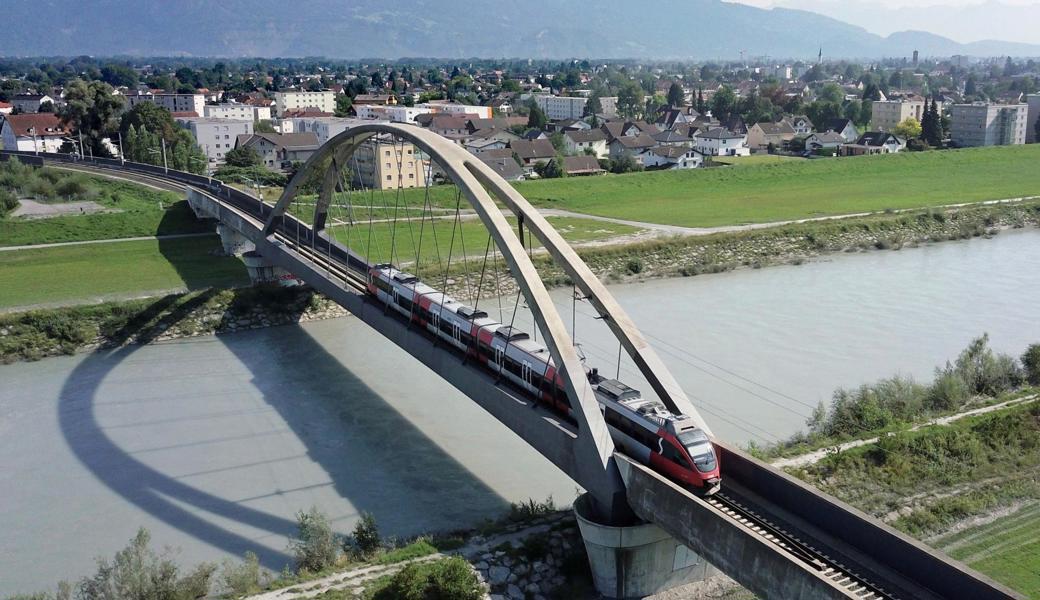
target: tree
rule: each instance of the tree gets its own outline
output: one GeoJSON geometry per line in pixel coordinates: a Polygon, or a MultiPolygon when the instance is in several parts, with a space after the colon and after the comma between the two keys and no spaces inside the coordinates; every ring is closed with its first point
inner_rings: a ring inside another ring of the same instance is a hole
{"type": "Polygon", "coordinates": [[[72,127],[75,132],[83,136],[84,144],[88,144],[94,156],[109,157],[110,153],[103,142],[106,136],[117,129],[117,118],[124,105],[124,98],[113,94],[111,85],[100,81],[87,82],[77,78],[66,87],[66,104],[60,114],[61,120],[72,127]]]}
{"type": "Polygon", "coordinates": [[[696,111],[701,114],[706,113],[707,107],[703,95],[703,90],[699,87],[698,89],[696,101],[696,111]]]}
{"type": "Polygon", "coordinates": [[[862,99],[865,101],[881,101],[881,91],[876,83],[871,82],[866,85],[863,92],[862,99]]]}
{"type": "Polygon", "coordinates": [[[350,111],[353,102],[350,96],[343,94],[338,94],[335,99],[334,117],[347,117],[350,115],[350,111]]]}
{"type": "Polygon", "coordinates": [[[101,80],[115,87],[132,87],[136,86],[139,80],[137,72],[128,65],[112,63],[104,66],[100,72],[101,80]]]}
{"type": "Polygon", "coordinates": [[[631,119],[638,118],[644,108],[644,92],[641,86],[632,81],[626,81],[618,91],[617,108],[619,115],[631,119]]]}
{"type": "Polygon", "coordinates": [[[564,150],[565,146],[564,134],[562,132],[556,131],[549,136],[550,141],[557,152],[561,152],[564,150]]]}
{"type": "Polygon", "coordinates": [[[667,104],[673,107],[681,107],[685,105],[685,94],[681,86],[674,81],[669,88],[667,94],[667,104]]]}
{"type": "Polygon", "coordinates": [[[1021,358],[1026,377],[1030,384],[1035,385],[1040,385],[1040,344],[1032,344],[1027,349],[1021,358]]]}
{"type": "Polygon", "coordinates": [[[229,166],[247,168],[261,165],[262,159],[258,152],[250,147],[241,147],[232,149],[225,154],[225,161],[229,166]]]}
{"type": "Polygon", "coordinates": [[[548,122],[544,112],[542,110],[536,103],[532,102],[529,108],[528,128],[532,129],[543,130],[546,126],[548,122]]]}
{"type": "Polygon", "coordinates": [[[265,119],[254,122],[254,133],[277,133],[277,131],[270,120],[265,119]]]}
{"type": "Polygon", "coordinates": [[[174,121],[170,112],[165,108],[150,102],[141,102],[122,115],[120,129],[125,136],[132,125],[139,131],[144,128],[167,139],[172,139],[179,128],[174,121]]]}
{"type": "Polygon", "coordinates": [[[603,111],[599,93],[592,93],[590,96],[583,109],[583,116],[594,116],[603,113],[603,111]]]}
{"type": "Polygon", "coordinates": [[[929,107],[926,100],[926,106],[922,122],[922,138],[930,145],[934,147],[941,147],[944,134],[942,121],[937,102],[933,100],[929,107]]]}
{"type": "Polygon", "coordinates": [[[901,122],[893,128],[892,133],[895,135],[907,140],[920,137],[922,130],[921,124],[917,119],[910,117],[901,122]]]}
{"type": "Polygon", "coordinates": [[[729,86],[721,86],[713,96],[711,106],[713,116],[721,121],[725,121],[729,119],[731,113],[735,110],[737,101],[736,95],[729,86]]]}

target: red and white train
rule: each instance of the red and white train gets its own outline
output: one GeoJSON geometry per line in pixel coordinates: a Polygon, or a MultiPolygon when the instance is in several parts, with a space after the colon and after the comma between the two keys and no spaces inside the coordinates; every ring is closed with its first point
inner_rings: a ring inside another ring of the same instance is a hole
{"type": "MultiPolygon", "coordinates": [[[[368,270],[367,291],[388,307],[459,350],[560,414],[570,418],[570,406],[562,382],[547,348],[522,331],[489,318],[486,312],[470,307],[427,285],[414,276],[389,265],[376,265],[368,270]]],[[[643,398],[640,392],[617,380],[604,378],[595,369],[587,370],[587,375],[616,446],[629,456],[638,460],[655,470],[706,495],[717,492],[721,483],[719,462],[713,446],[704,431],[695,426],[687,416],[673,414],[659,401],[643,398]]]]}

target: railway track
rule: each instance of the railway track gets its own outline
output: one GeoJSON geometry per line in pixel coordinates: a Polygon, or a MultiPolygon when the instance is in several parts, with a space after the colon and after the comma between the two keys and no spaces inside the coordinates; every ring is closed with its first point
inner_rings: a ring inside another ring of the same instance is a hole
{"type": "Polygon", "coordinates": [[[760,537],[793,555],[809,567],[839,586],[846,589],[853,597],[868,600],[894,599],[899,597],[855,574],[847,567],[843,565],[809,543],[786,531],[781,527],[743,502],[723,492],[719,492],[705,499],[709,504],[760,537]]]}

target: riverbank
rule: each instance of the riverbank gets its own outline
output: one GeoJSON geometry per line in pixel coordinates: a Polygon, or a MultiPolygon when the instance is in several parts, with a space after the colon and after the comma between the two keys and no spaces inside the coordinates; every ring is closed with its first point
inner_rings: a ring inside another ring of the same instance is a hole
{"type": "MultiPolygon", "coordinates": [[[[1040,226],[1040,201],[964,207],[942,211],[930,210],[787,225],[774,228],[696,236],[673,237],[626,245],[578,249],[579,255],[602,280],[613,283],[723,272],[738,269],[802,263],[831,254],[891,250],[947,241],[993,236],[1004,230],[1040,226]]],[[[214,288],[157,298],[107,302],[95,305],[44,309],[0,315],[0,361],[31,360],[87,349],[235,331],[345,315],[346,311],[307,289],[288,291],[278,288],[263,288],[224,290],[214,288]]],[[[516,284],[503,265],[491,260],[482,276],[480,260],[456,261],[444,287],[455,296],[471,300],[478,295],[482,298],[515,294],[516,284]]],[[[570,279],[546,255],[532,256],[544,282],[551,288],[571,285],[570,279]]],[[[419,272],[436,287],[443,287],[444,272],[419,272]]]]}

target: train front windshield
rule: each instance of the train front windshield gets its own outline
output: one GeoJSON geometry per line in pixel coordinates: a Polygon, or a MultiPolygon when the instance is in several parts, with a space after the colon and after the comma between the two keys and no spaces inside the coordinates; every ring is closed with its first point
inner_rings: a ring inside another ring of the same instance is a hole
{"type": "Polygon", "coordinates": [[[702,430],[695,430],[682,433],[678,437],[679,440],[687,450],[693,461],[697,469],[701,472],[708,473],[716,469],[717,463],[713,449],[710,442],[702,430]]]}

